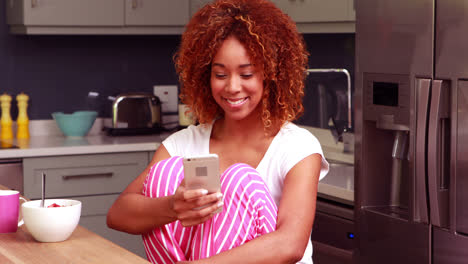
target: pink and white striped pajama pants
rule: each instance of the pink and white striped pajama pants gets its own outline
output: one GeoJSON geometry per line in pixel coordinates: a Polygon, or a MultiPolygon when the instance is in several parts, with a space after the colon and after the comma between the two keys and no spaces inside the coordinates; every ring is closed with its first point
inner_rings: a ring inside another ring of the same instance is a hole
{"type": "MultiPolygon", "coordinates": [[[[274,231],[276,227],[277,209],[266,185],[256,170],[248,165],[239,163],[231,166],[221,175],[221,191],[223,195],[223,211],[215,215],[204,223],[190,227],[183,227],[178,220],[169,224],[154,229],[150,232],[142,236],[148,260],[154,263],[172,263],[183,260],[195,260],[209,257],[247,242],[258,236],[274,231]]],[[[183,179],[183,168],[182,157],[172,157],[154,164],[145,180],[143,194],[151,198],[173,195],[183,179]]]]}

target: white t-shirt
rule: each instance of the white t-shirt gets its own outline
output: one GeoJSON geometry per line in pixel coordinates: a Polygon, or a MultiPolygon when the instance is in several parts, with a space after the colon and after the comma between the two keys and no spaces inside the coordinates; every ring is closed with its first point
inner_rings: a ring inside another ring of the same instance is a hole
{"type": "MultiPolygon", "coordinates": [[[[280,130],[274,138],[261,161],[256,169],[266,183],[277,206],[279,207],[285,178],[290,169],[307,156],[318,153],[322,156],[322,165],[319,179],[322,179],[327,173],[329,169],[329,165],[324,156],[319,141],[308,130],[301,128],[294,124],[287,122],[280,130]]],[[[185,156],[204,155],[209,154],[209,144],[212,128],[212,124],[206,124],[204,125],[190,126],[173,134],[166,139],[162,143],[171,156],[185,156]]],[[[312,245],[310,239],[304,255],[300,263],[312,263],[312,245]]]]}

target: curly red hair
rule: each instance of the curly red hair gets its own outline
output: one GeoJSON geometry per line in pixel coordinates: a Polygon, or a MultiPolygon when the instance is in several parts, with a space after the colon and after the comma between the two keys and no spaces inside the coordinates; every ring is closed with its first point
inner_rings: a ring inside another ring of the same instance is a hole
{"type": "Polygon", "coordinates": [[[264,0],[217,0],[201,8],[193,17],[187,25],[182,37],[181,44],[175,56],[175,63],[181,86],[180,100],[190,107],[196,119],[203,124],[223,115],[222,109],[216,103],[211,93],[210,84],[211,62],[224,40],[230,36],[236,37],[245,47],[254,65],[258,66],[264,76],[264,91],[262,99],[262,119],[265,128],[279,128],[284,122],[295,120],[303,113],[302,99],[304,95],[304,82],[308,56],[303,37],[297,30],[295,23],[285,14],[271,2],[264,0]]]}

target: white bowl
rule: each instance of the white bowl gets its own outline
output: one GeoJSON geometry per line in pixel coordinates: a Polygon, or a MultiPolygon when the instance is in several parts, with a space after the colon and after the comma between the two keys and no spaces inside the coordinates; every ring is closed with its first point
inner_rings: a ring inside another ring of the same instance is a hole
{"type": "Polygon", "coordinates": [[[36,200],[23,203],[21,207],[24,223],[31,234],[38,242],[59,242],[68,239],[75,229],[78,224],[81,214],[81,209],[82,205],[80,201],[67,199],[46,199],[44,208],[40,207],[41,200],[36,200]],[[55,203],[63,207],[52,207],[48,208],[48,206],[55,203]]]}

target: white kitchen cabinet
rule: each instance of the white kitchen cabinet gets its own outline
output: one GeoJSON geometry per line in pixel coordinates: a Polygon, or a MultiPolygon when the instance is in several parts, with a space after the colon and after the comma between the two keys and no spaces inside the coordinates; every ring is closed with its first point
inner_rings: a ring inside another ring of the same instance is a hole
{"type": "Polygon", "coordinates": [[[183,26],[189,22],[189,1],[185,0],[176,0],[178,1],[170,0],[125,0],[125,25],[132,26],[183,26]]]}
{"type": "Polygon", "coordinates": [[[129,234],[108,228],[105,219],[106,219],[106,215],[112,204],[118,196],[117,194],[113,195],[86,196],[72,197],[69,198],[82,201],[82,212],[79,224],[82,226],[124,248],[146,259],[146,255],[141,235],[135,235],[129,234]]]}
{"type": "Polygon", "coordinates": [[[181,34],[185,25],[189,19],[189,0],[183,0],[78,0],[6,0],[6,6],[7,22],[10,26],[10,32],[17,34],[116,34],[181,34]]]}
{"type": "Polygon", "coordinates": [[[68,198],[82,201],[82,211],[80,221],[80,225],[141,256],[146,258],[141,236],[123,233],[108,228],[106,222],[106,215],[111,205],[128,184],[145,169],[149,161],[149,152],[144,151],[140,152],[116,153],[60,156],[25,158],[23,160],[24,195],[31,199],[40,199],[41,193],[42,173],[46,173],[46,198],[68,198]]]}
{"type": "Polygon", "coordinates": [[[355,21],[354,0],[272,0],[275,4],[291,17],[297,24],[298,29],[303,33],[347,33],[355,31],[355,21]]]}
{"type": "Polygon", "coordinates": [[[26,26],[121,26],[125,23],[122,15],[124,11],[124,3],[120,0],[82,0],[78,1],[74,0],[6,0],[7,8],[7,20],[9,24],[22,24],[26,26]]]}
{"type": "Polygon", "coordinates": [[[152,151],[148,152],[148,160],[151,161],[153,159],[155,151],[152,151]]]}
{"type": "Polygon", "coordinates": [[[292,19],[298,23],[323,22],[354,21],[354,19],[350,13],[350,9],[352,9],[352,0],[329,0],[325,1],[321,0],[274,0],[273,2],[286,13],[290,15],[292,19]]]}
{"type": "Polygon", "coordinates": [[[210,2],[212,2],[212,0],[190,0],[190,16],[192,16],[202,7],[206,4],[210,2]]]}

